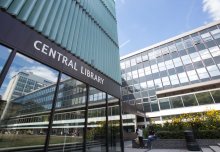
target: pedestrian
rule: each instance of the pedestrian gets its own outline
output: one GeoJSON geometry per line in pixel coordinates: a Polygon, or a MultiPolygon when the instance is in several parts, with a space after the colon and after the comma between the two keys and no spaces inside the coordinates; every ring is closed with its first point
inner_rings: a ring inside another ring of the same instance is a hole
{"type": "Polygon", "coordinates": [[[144,148],[143,137],[143,130],[140,128],[138,128],[138,136],[140,147],[140,148],[144,148]]]}

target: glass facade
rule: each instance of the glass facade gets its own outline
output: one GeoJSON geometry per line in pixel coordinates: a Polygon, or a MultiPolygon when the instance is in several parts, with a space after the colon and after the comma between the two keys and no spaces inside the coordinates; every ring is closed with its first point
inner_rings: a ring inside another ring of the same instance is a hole
{"type": "Polygon", "coordinates": [[[121,65],[122,83],[122,100],[131,104],[142,102],[145,112],[153,112],[161,110],[185,107],[219,103],[217,92],[220,92],[219,86],[201,88],[198,90],[189,90],[186,92],[182,91],[176,92],[174,89],[188,87],[204,83],[208,83],[220,79],[220,25],[217,24],[213,26],[173,40],[164,44],[164,43],[153,48],[143,51],[131,56],[122,57],[120,65],[121,65]],[[158,92],[165,92],[173,89],[173,94],[172,91],[169,95],[157,96],[158,92]]]}
{"type": "Polygon", "coordinates": [[[85,83],[75,79],[55,69],[26,56],[22,55],[19,51],[0,45],[1,56],[0,65],[2,74],[0,79],[3,80],[0,84],[0,150],[5,150],[10,149],[23,151],[27,150],[38,151],[43,151],[47,149],[49,151],[78,151],[101,152],[105,151],[118,152],[123,151],[121,133],[121,119],[120,100],[85,83]]]}

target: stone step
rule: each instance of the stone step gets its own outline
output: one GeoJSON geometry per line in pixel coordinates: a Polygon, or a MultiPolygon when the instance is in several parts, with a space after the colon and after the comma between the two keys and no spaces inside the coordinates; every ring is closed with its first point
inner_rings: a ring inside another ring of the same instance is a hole
{"type": "Polygon", "coordinates": [[[210,148],[201,148],[202,152],[212,152],[214,151],[210,148]]]}
{"type": "Polygon", "coordinates": [[[220,152],[220,147],[218,146],[208,146],[215,152],[220,152]]]}

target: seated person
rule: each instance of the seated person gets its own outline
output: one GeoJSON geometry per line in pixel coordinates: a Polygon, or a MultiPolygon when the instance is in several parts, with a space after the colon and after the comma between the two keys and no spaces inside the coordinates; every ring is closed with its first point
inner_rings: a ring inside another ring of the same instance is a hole
{"type": "Polygon", "coordinates": [[[152,143],[150,143],[156,139],[156,137],[155,132],[152,130],[150,130],[148,135],[148,139],[147,144],[149,149],[153,148],[152,147],[152,143]]]}

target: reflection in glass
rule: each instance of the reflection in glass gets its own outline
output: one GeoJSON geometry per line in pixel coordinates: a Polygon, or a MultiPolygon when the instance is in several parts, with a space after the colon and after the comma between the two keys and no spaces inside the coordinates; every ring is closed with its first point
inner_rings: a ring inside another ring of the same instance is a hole
{"type": "Polygon", "coordinates": [[[119,104],[119,100],[109,95],[108,96],[108,140],[109,152],[119,152],[121,151],[120,140],[120,113],[119,104]]]}
{"type": "Polygon", "coordinates": [[[155,111],[159,111],[159,109],[158,102],[156,101],[152,102],[151,103],[151,108],[152,112],[155,111]]]}
{"type": "Polygon", "coordinates": [[[0,46],[0,74],[2,70],[10,54],[11,50],[8,48],[1,45],[0,46]]]}
{"type": "Polygon", "coordinates": [[[164,98],[166,99],[159,99],[160,109],[162,110],[166,109],[170,109],[169,98],[164,98]]]}
{"type": "Polygon", "coordinates": [[[83,131],[85,123],[85,106],[86,90],[86,86],[85,84],[70,77],[65,75],[62,75],[57,98],[52,128],[50,140],[49,151],[53,151],[54,147],[62,149],[62,151],[67,151],[71,148],[71,151],[82,151],[83,149],[83,136],[84,132],[83,131]]]}
{"type": "Polygon", "coordinates": [[[186,95],[182,96],[182,99],[185,107],[191,106],[195,106],[198,105],[198,104],[195,98],[194,94],[188,94],[190,95],[186,95]]]}
{"type": "Polygon", "coordinates": [[[211,93],[215,101],[215,103],[220,103],[220,90],[214,90],[216,91],[211,91],[211,93]]]}
{"type": "Polygon", "coordinates": [[[171,96],[170,101],[171,108],[178,108],[183,107],[183,105],[182,101],[180,97],[172,97],[171,96]]]}
{"type": "Polygon", "coordinates": [[[106,109],[106,102],[105,97],[106,99],[106,94],[94,88],[90,87],[89,93],[88,114],[87,136],[87,151],[90,152],[105,152],[106,150],[106,117],[105,113],[106,109]]]}
{"type": "Polygon", "coordinates": [[[199,105],[209,104],[213,103],[212,97],[211,97],[209,92],[205,92],[201,93],[197,93],[196,96],[199,103],[199,105]]]}
{"type": "Polygon", "coordinates": [[[43,147],[45,141],[45,137],[47,132],[49,120],[49,113],[50,113],[54,96],[58,72],[50,68],[35,61],[20,54],[17,54],[12,64],[6,77],[0,90],[0,94],[3,98],[3,110],[1,111],[0,132],[1,130],[0,142],[0,148],[32,146],[38,145],[43,147]]]}

